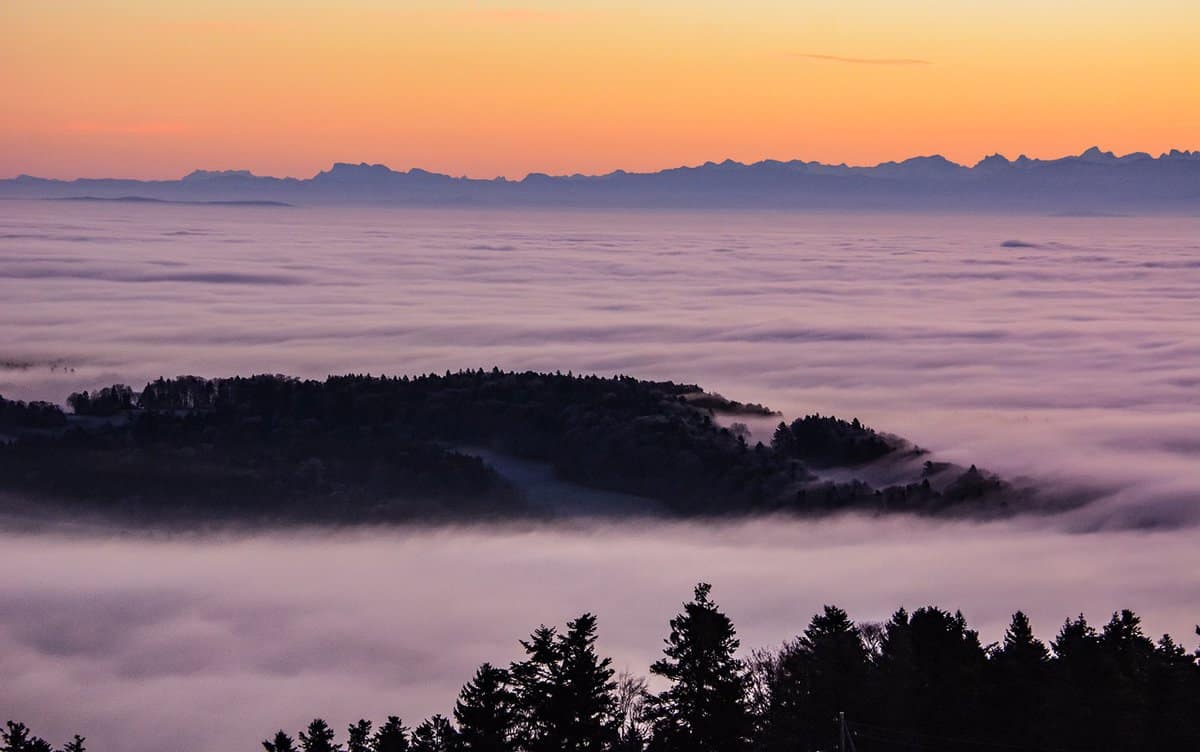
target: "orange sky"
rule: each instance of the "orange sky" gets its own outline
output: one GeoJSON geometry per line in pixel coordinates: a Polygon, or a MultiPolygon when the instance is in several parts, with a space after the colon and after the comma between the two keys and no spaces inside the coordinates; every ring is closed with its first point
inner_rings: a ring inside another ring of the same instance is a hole
{"type": "Polygon", "coordinates": [[[1057,157],[1095,144],[1118,151],[1200,148],[1200,5],[1196,0],[937,0],[547,1],[528,2],[356,0],[209,0],[1,0],[0,10],[0,175],[176,177],[196,168],[248,168],[263,174],[308,176],[335,161],[366,161],[478,176],[654,169],[715,159],[799,158],[862,164],[937,152],[968,164],[991,152],[1057,157]]]}

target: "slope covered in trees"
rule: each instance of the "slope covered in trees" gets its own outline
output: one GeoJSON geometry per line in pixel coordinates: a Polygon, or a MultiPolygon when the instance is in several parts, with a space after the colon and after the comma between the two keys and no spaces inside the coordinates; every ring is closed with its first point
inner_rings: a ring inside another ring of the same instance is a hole
{"type": "MultiPolygon", "coordinates": [[[[542,625],[520,644],[525,654],[506,668],[484,663],[463,687],[450,716],[436,715],[410,728],[396,715],[376,727],[365,719],[348,726],[344,748],[337,732],[319,717],[294,736],[280,729],[261,743],[266,752],[559,752],[787,752],[837,749],[840,743],[863,752],[996,749],[1130,752],[1200,748],[1200,651],[1190,654],[1166,635],[1156,642],[1146,636],[1135,613],[1120,610],[1098,630],[1082,616],[1067,620],[1049,646],[1036,639],[1027,616],[1017,611],[1000,643],[984,645],[962,616],[933,607],[896,611],[887,623],[854,624],[844,610],[827,605],[800,634],[777,649],[741,654],[734,624],[713,600],[710,587],[702,583],[671,623],[662,658],[649,667],[659,682],[653,692],[644,678],[616,673],[596,648],[597,618],[587,613],[567,623],[564,631],[542,625]]],[[[0,752],[51,752],[50,746],[11,722],[0,752]]],[[[63,752],[82,752],[82,738],[76,737],[63,752]]]]}
{"type": "Polygon", "coordinates": [[[138,391],[123,385],[70,395],[71,417],[44,405],[4,408],[16,438],[0,447],[0,489],[38,499],[47,510],[62,507],[136,519],[348,522],[533,515],[511,483],[463,447],[475,447],[550,464],[559,478],[585,486],[655,500],[659,508],[678,515],[721,515],[779,511],[810,514],[853,508],[886,511],[997,513],[1032,504],[1032,496],[978,470],[915,463],[907,481],[878,488],[857,479],[832,482],[822,477],[832,467],[855,478],[855,469],[885,458],[914,458],[920,451],[858,423],[813,414],[778,426],[770,444],[748,445],[743,431],[722,426],[714,417],[772,416],[768,408],[731,401],[692,385],[590,376],[478,370],[408,378],[347,375],[316,381],[277,376],[157,379],[138,391]]]}

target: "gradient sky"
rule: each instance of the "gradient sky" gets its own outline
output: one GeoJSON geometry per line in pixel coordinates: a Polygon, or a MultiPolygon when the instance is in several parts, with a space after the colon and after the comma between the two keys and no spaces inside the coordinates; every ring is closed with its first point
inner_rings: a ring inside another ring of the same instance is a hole
{"type": "Polygon", "coordinates": [[[1119,152],[1200,147],[1200,3],[1195,0],[928,0],[552,1],[234,0],[0,0],[0,177],[26,173],[57,177],[104,176],[174,178],[194,168],[246,168],[265,174],[308,176],[335,161],[366,161],[478,176],[654,169],[715,159],[801,158],[861,164],[937,152],[967,163],[993,152],[1054,157],[1096,144],[1119,152]]]}

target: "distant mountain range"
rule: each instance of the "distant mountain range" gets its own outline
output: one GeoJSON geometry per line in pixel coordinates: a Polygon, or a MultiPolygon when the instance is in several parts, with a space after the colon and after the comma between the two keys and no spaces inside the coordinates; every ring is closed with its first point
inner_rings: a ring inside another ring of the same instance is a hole
{"type": "Polygon", "coordinates": [[[401,173],[384,165],[338,163],[308,179],[258,176],[244,170],[197,170],[178,180],[80,179],[65,181],[24,175],[0,181],[0,198],[143,200],[176,202],[317,205],[626,207],[673,208],[918,209],[1032,211],[1044,213],[1099,214],[1129,211],[1200,212],[1200,151],[1173,150],[1156,157],[1140,152],[1121,156],[1093,147],[1076,156],[1048,160],[989,156],[969,168],[935,155],[860,167],[815,162],[766,160],[749,164],[729,160],[646,173],[618,171],[602,175],[551,175],[533,173],[520,180],[455,177],[414,168],[401,173]]]}

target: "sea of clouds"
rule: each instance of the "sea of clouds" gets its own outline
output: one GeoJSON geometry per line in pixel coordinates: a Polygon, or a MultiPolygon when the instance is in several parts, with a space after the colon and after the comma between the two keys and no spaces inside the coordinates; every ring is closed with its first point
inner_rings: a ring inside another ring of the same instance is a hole
{"type": "Polygon", "coordinates": [[[699,579],[714,583],[714,595],[733,617],[745,648],[776,645],[800,632],[823,604],[838,604],[862,621],[884,621],[896,607],[934,604],[963,611],[985,643],[1000,640],[1012,611],[1025,609],[1040,635],[1049,640],[1066,618],[1083,611],[1099,626],[1119,607],[1134,608],[1153,637],[1167,631],[1192,648],[1200,598],[1194,530],[1132,530],[1073,535],[1029,521],[981,524],[853,517],[812,522],[756,520],[721,525],[576,523],[548,527],[410,530],[164,537],[40,534],[0,535],[0,714],[21,718],[58,742],[78,730],[93,739],[95,749],[146,752],[174,749],[214,752],[253,748],[278,726],[294,731],[318,714],[341,728],[354,720],[398,714],[411,723],[433,712],[449,713],[459,688],[483,660],[503,665],[521,654],[517,641],[540,623],[559,625],[587,610],[600,616],[600,648],[619,669],[644,674],[660,650],[672,617],[699,579]]]}
{"type": "Polygon", "coordinates": [[[859,619],[882,620],[897,605],[961,607],[988,641],[998,639],[1012,610],[1027,609],[1043,637],[1080,610],[1102,622],[1115,608],[1137,608],[1152,633],[1170,631],[1187,644],[1200,613],[1200,556],[1193,541],[1200,516],[1200,219],[1173,217],[1049,217],[709,212],[500,212],[222,207],[0,201],[0,395],[61,401],[72,390],[173,375],[411,373],[481,366],[627,374],[697,383],[734,399],[766,403],[790,417],[812,412],[850,417],[904,436],[944,458],[1050,486],[1100,488],[1102,499],[1068,515],[983,524],[894,518],[624,526],[575,520],[553,527],[176,536],[9,532],[0,537],[0,713],[22,717],[55,740],[78,729],[109,750],[255,748],[258,737],[322,713],[335,722],[399,712],[409,719],[447,709],[477,662],[513,659],[519,638],[540,622],[560,623],[586,609],[600,613],[603,646],[621,667],[643,672],[692,582],[708,578],[740,626],[746,646],[775,644],[795,634],[823,603],[837,602],[859,619]]]}

